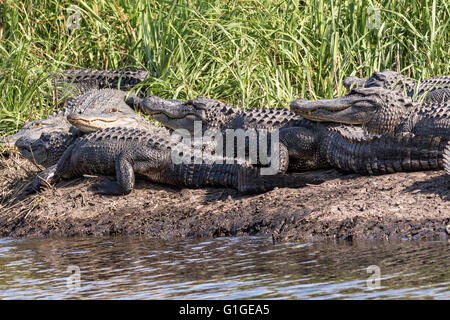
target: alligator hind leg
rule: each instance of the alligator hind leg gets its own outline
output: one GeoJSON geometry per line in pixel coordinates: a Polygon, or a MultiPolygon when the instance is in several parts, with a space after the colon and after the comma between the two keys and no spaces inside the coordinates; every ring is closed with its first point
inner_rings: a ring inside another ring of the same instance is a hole
{"type": "Polygon", "coordinates": [[[115,165],[116,175],[116,180],[107,179],[107,181],[102,183],[98,183],[93,185],[96,194],[121,195],[127,194],[131,192],[134,186],[135,182],[135,176],[133,167],[127,153],[121,153],[116,161],[115,165]]]}
{"type": "Polygon", "coordinates": [[[95,184],[93,186],[97,194],[120,195],[128,194],[133,190],[135,182],[135,172],[143,174],[154,171],[160,170],[165,163],[165,159],[161,157],[160,151],[145,147],[134,149],[129,149],[122,151],[116,160],[115,164],[116,180],[108,180],[107,182],[95,184]]]}
{"type": "Polygon", "coordinates": [[[130,193],[132,190],[132,186],[131,188],[127,188],[127,186],[123,186],[116,180],[114,180],[106,179],[106,182],[101,183],[97,183],[92,186],[93,189],[95,194],[116,195],[124,195],[130,193]]]}

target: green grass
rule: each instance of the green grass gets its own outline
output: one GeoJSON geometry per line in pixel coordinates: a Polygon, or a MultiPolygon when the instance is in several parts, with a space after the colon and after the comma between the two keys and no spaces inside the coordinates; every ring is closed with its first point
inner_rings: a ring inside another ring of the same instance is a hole
{"type": "Polygon", "coordinates": [[[400,71],[415,79],[450,73],[450,4],[446,0],[354,1],[336,1],[306,0],[302,1],[236,0],[185,1],[139,0],[130,2],[125,0],[71,1],[42,0],[38,1],[26,0],[20,1],[0,0],[0,135],[9,134],[17,130],[25,121],[42,117],[50,113],[57,103],[51,92],[47,92],[50,72],[70,68],[145,68],[151,72],[150,87],[147,93],[167,98],[187,99],[200,95],[218,99],[244,107],[287,107],[294,98],[303,97],[308,99],[325,98],[342,95],[345,91],[341,83],[344,77],[349,75],[368,76],[375,70],[390,69],[400,71]],[[73,3],[78,6],[81,15],[80,28],[70,30],[66,27],[72,13],[67,10],[73,3]],[[375,4],[380,11],[371,12],[369,8],[375,4]]]}

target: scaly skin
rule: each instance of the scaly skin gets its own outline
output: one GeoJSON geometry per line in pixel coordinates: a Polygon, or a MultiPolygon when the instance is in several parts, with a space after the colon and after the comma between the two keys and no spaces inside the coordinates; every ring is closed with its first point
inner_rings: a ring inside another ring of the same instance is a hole
{"type": "Polygon", "coordinates": [[[131,95],[127,99],[127,103],[132,106],[139,108],[143,113],[150,115],[165,126],[174,130],[179,129],[187,129],[192,135],[194,132],[194,122],[197,121],[201,122],[203,132],[207,130],[214,129],[224,130],[229,129],[264,129],[271,130],[302,125],[305,120],[286,109],[260,108],[249,109],[245,111],[234,106],[229,105],[217,100],[200,97],[187,101],[180,101],[172,99],[164,99],[154,96],[144,98],[144,99],[131,95]]]}
{"type": "Polygon", "coordinates": [[[364,87],[368,88],[373,87],[379,87],[400,92],[412,98],[425,96],[425,100],[428,102],[442,102],[450,99],[450,76],[436,76],[417,83],[405,76],[397,72],[388,70],[385,70],[381,72],[375,72],[368,78],[360,78],[352,76],[344,78],[343,83],[345,87],[349,90],[353,87],[364,87]]]}
{"type": "Polygon", "coordinates": [[[115,126],[118,124],[124,124],[125,119],[127,121],[126,125],[130,127],[140,127],[144,129],[162,131],[163,129],[152,125],[144,118],[138,115],[124,102],[127,92],[111,89],[103,89],[99,90],[92,90],[69,102],[67,106],[58,113],[43,120],[37,120],[24,126],[17,134],[13,136],[16,141],[15,144],[21,154],[34,163],[48,167],[56,163],[58,156],[62,155],[64,145],[60,143],[54,144],[49,143],[49,141],[66,141],[67,148],[71,141],[87,131],[83,126],[83,121],[88,124],[84,127],[89,128],[96,126],[99,129],[115,126]],[[69,121],[77,122],[79,128],[73,127],[69,121]]]}
{"type": "MultiPolygon", "coordinates": [[[[379,141],[368,139],[369,148],[362,141],[368,137],[359,128],[339,126],[339,130],[332,126],[324,126],[313,123],[300,117],[294,117],[292,113],[283,110],[269,109],[257,109],[245,112],[215,100],[199,98],[185,102],[174,100],[166,100],[155,97],[149,97],[138,101],[138,106],[145,112],[154,116],[165,125],[174,129],[185,128],[192,133],[194,120],[201,121],[205,129],[217,128],[222,131],[240,128],[246,129],[254,127],[274,129],[279,129],[279,136],[280,172],[284,172],[284,170],[299,171],[332,167],[337,167],[349,171],[361,173],[385,173],[403,169],[398,164],[393,170],[387,164],[387,170],[373,168],[367,169],[370,164],[363,161],[371,161],[351,148],[358,148],[362,146],[371,150],[375,154],[383,160],[383,155],[389,154],[390,159],[395,159],[399,162],[408,161],[407,154],[401,154],[400,159],[391,154],[390,146],[394,145],[401,150],[408,147],[408,141],[388,136],[379,141]],[[325,149],[320,149],[324,143],[331,148],[346,147],[349,153],[346,158],[340,159],[330,155],[324,156],[325,149]],[[363,163],[360,167],[350,167],[341,165],[344,160],[363,163]],[[332,144],[333,138],[338,142],[338,137],[342,138],[339,145],[332,144]],[[304,135],[305,130],[310,133],[304,135]]],[[[427,169],[427,166],[412,166],[404,170],[418,170],[427,169]]],[[[405,108],[406,98],[397,92],[398,97],[405,108]]],[[[311,103],[306,100],[296,100],[300,102],[311,103]]],[[[431,168],[439,168],[435,165],[431,168]]]]}
{"type": "Polygon", "coordinates": [[[417,103],[397,92],[379,87],[352,89],[348,95],[339,98],[312,101],[296,100],[291,103],[291,110],[296,113],[308,119],[315,121],[335,122],[347,124],[354,124],[363,125],[369,133],[380,134],[395,132],[410,132],[417,135],[432,135],[449,138],[450,136],[450,101],[438,103],[417,103]]]}
{"type": "Polygon", "coordinates": [[[71,96],[77,96],[86,93],[91,90],[108,88],[125,90],[126,91],[131,90],[132,87],[148,78],[150,74],[144,70],[86,70],[78,69],[76,70],[65,70],[60,73],[53,74],[53,76],[57,85],[67,87],[72,90],[71,96]]]}
{"type": "Polygon", "coordinates": [[[115,127],[92,133],[81,137],[66,150],[57,164],[45,170],[39,174],[34,183],[33,188],[37,190],[48,185],[53,184],[62,178],[71,178],[86,174],[116,175],[116,180],[103,184],[96,185],[98,193],[119,195],[130,193],[134,187],[135,175],[160,183],[194,188],[203,187],[232,187],[243,193],[255,193],[264,192],[277,187],[294,187],[316,182],[318,178],[308,173],[294,177],[285,175],[261,176],[254,167],[237,163],[235,159],[230,159],[231,163],[219,163],[225,159],[198,153],[198,149],[192,149],[187,145],[171,138],[142,130],[121,128],[115,127]],[[174,155],[182,156],[187,155],[188,163],[174,161],[174,155]],[[194,163],[192,151],[200,157],[200,163],[194,163]]]}
{"type": "Polygon", "coordinates": [[[303,167],[310,170],[321,168],[333,167],[362,174],[382,174],[405,171],[415,171],[443,169],[443,151],[449,139],[430,136],[415,136],[411,134],[386,134],[379,137],[368,138],[362,136],[355,138],[354,132],[349,132],[349,128],[341,125],[316,123],[308,128],[285,128],[284,138],[288,136],[292,144],[288,145],[289,157],[299,161],[304,159],[303,167]]]}
{"type": "Polygon", "coordinates": [[[450,143],[448,143],[446,148],[444,152],[443,160],[444,162],[444,167],[445,171],[449,176],[450,174],[450,143]]]}
{"type": "MultiPolygon", "coordinates": [[[[238,157],[238,149],[244,150],[240,155],[246,157],[251,163],[261,165],[261,156],[258,142],[263,140],[269,150],[271,150],[272,131],[278,129],[303,125],[310,122],[285,109],[256,108],[244,111],[234,106],[229,105],[217,100],[200,97],[185,102],[172,99],[163,99],[155,96],[147,97],[143,99],[130,95],[127,102],[160,122],[168,128],[175,130],[187,130],[186,135],[200,135],[206,132],[218,132],[223,138],[223,148],[212,146],[218,153],[233,157],[238,157]],[[254,133],[256,142],[246,141],[239,144],[238,140],[228,134],[233,133],[239,134],[239,131],[245,132],[250,136],[254,133]],[[231,138],[235,153],[231,155],[227,153],[226,144],[231,138]],[[249,150],[255,144],[258,151],[253,158],[249,150]],[[195,122],[202,125],[200,130],[196,132],[195,122]],[[267,137],[263,137],[267,132],[267,137]]],[[[282,141],[278,149],[279,172],[292,171],[301,171],[301,165],[288,158],[288,151],[282,141]]]]}
{"type": "MultiPolygon", "coordinates": [[[[441,138],[428,137],[414,137],[410,134],[404,135],[384,135],[378,138],[368,138],[360,128],[331,124],[323,124],[312,122],[305,122],[303,126],[297,127],[283,128],[279,130],[279,160],[281,168],[286,164],[291,171],[303,171],[330,168],[339,168],[348,171],[365,174],[381,174],[402,171],[412,171],[436,169],[442,168],[442,152],[444,143],[441,138]]],[[[270,139],[268,139],[268,149],[270,149],[270,139]]],[[[202,144],[202,150],[208,149],[202,144]]]]}

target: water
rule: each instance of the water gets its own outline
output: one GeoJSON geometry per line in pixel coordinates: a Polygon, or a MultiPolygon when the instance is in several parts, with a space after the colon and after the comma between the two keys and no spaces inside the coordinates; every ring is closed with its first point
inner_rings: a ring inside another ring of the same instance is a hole
{"type": "Polygon", "coordinates": [[[296,243],[272,244],[269,238],[253,237],[221,238],[203,240],[186,240],[168,241],[139,237],[113,237],[109,238],[37,239],[14,240],[10,239],[0,239],[0,299],[160,299],[349,299],[381,299],[396,298],[419,299],[450,299],[450,244],[443,242],[384,242],[324,243],[304,244],[296,243]],[[369,266],[380,273],[378,288],[374,272],[368,273],[369,266]]]}

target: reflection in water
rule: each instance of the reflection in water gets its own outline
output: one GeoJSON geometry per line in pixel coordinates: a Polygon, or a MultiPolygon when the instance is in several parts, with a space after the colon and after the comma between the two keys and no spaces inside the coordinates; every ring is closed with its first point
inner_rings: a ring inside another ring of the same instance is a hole
{"type": "Polygon", "coordinates": [[[0,239],[0,299],[35,298],[172,299],[275,299],[319,298],[324,299],[354,298],[359,299],[382,298],[429,298],[450,299],[450,244],[441,242],[356,242],[350,243],[274,244],[267,238],[248,237],[169,241],[138,237],[113,237],[107,238],[39,239],[16,240],[0,239]],[[377,265],[381,272],[380,288],[372,289],[367,286],[367,280],[372,274],[367,272],[367,266],[377,265]],[[80,269],[80,287],[75,289],[67,286],[71,265],[80,269]]]}

